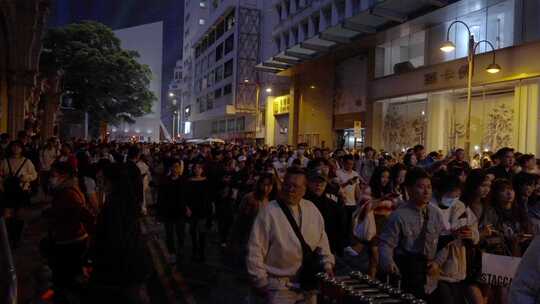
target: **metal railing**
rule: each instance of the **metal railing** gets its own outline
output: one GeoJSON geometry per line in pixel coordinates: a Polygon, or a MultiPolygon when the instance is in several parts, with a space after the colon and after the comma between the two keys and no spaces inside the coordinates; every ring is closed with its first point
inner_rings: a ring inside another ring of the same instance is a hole
{"type": "Polygon", "coordinates": [[[6,295],[6,299],[0,299],[2,301],[7,300],[1,303],[13,304],[17,304],[17,278],[15,266],[9,242],[8,237],[7,231],[4,218],[0,216],[0,256],[4,260],[6,273],[0,274],[6,277],[7,281],[7,290],[0,293],[6,295]]]}

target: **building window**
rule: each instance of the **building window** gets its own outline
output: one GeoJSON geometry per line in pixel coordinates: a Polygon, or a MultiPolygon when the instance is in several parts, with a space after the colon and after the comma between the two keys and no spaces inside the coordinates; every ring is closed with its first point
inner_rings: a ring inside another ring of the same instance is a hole
{"type": "Polygon", "coordinates": [[[189,118],[191,113],[191,106],[186,106],[184,109],[184,116],[185,118],[189,118]]]}
{"type": "Polygon", "coordinates": [[[295,0],[295,11],[299,11],[301,7],[300,8],[301,4],[300,6],[300,0],[295,0]]]}
{"type": "Polygon", "coordinates": [[[212,30],[208,35],[208,42],[209,46],[213,44],[214,43],[216,39],[215,30],[212,30]]]}
{"type": "Polygon", "coordinates": [[[225,40],[225,44],[224,53],[227,54],[233,50],[234,48],[234,33],[233,33],[225,40]]]}
{"type": "Polygon", "coordinates": [[[232,75],[233,73],[233,59],[231,59],[225,63],[224,66],[224,74],[223,78],[225,79],[232,75]]]}
{"type": "Polygon", "coordinates": [[[235,23],[235,11],[232,11],[226,18],[225,23],[226,21],[226,26],[225,31],[228,31],[234,27],[235,23]]]}
{"type": "Polygon", "coordinates": [[[199,20],[199,25],[204,25],[205,23],[205,19],[201,18],[199,20]]]}
{"type": "Polygon", "coordinates": [[[312,19],[313,24],[314,28],[314,32],[315,34],[319,34],[320,30],[320,17],[318,14],[317,16],[313,16],[312,19]]]}
{"type": "Polygon", "coordinates": [[[331,5],[329,5],[323,9],[322,12],[322,13],[325,23],[327,26],[328,28],[331,24],[331,21],[332,9],[331,5]]]}
{"type": "Polygon", "coordinates": [[[184,134],[190,134],[191,132],[191,122],[187,121],[184,124],[184,134]]]}
{"type": "Polygon", "coordinates": [[[276,5],[276,8],[275,6],[277,15],[279,21],[281,21],[282,12],[282,8],[281,5],[276,5]]]}
{"type": "Polygon", "coordinates": [[[211,126],[212,133],[217,133],[218,131],[218,121],[212,121],[212,128],[211,126]]]}
{"type": "Polygon", "coordinates": [[[220,65],[220,66],[215,69],[215,75],[216,83],[217,83],[223,79],[223,66],[220,65]]]}
{"type": "Polygon", "coordinates": [[[298,28],[296,27],[291,30],[293,39],[293,44],[297,44],[299,42],[298,37],[298,28]]]}
{"type": "Polygon", "coordinates": [[[232,119],[228,119],[227,124],[227,131],[235,131],[236,123],[235,125],[235,120],[234,118],[232,119]]]}
{"type": "Polygon", "coordinates": [[[207,110],[210,110],[214,108],[214,97],[213,93],[209,93],[207,96],[207,100],[206,105],[207,110]]]}
{"type": "Polygon", "coordinates": [[[280,37],[275,37],[274,39],[275,47],[278,53],[279,52],[281,51],[281,41],[280,37]]]}
{"type": "Polygon", "coordinates": [[[237,118],[236,123],[236,131],[244,131],[245,129],[245,117],[239,117],[241,118],[237,118]]]}
{"type": "Polygon", "coordinates": [[[308,21],[306,21],[302,23],[301,28],[303,39],[307,39],[309,36],[309,25],[308,21]]]}
{"type": "Polygon", "coordinates": [[[283,36],[283,42],[284,40],[283,47],[286,49],[289,45],[290,41],[289,40],[289,34],[287,33],[286,32],[283,36]]]}
{"type": "Polygon", "coordinates": [[[216,28],[216,39],[219,39],[224,34],[225,30],[225,21],[224,23],[223,21],[219,23],[216,28]]]}
{"type": "Polygon", "coordinates": [[[226,120],[220,120],[219,123],[219,132],[225,132],[226,130],[226,120]]]}
{"type": "Polygon", "coordinates": [[[214,93],[214,99],[217,99],[221,97],[222,95],[222,88],[219,88],[215,90],[214,93]]]}
{"type": "Polygon", "coordinates": [[[205,1],[201,1],[200,0],[199,5],[201,8],[205,8],[206,6],[206,2],[205,1]]]}
{"type": "Polygon", "coordinates": [[[216,48],[215,53],[215,60],[216,62],[220,60],[223,56],[223,43],[219,44],[216,48]]]}
{"type": "Polygon", "coordinates": [[[206,111],[206,102],[205,97],[202,97],[197,99],[199,103],[199,113],[202,113],[206,111]]]}
{"type": "Polygon", "coordinates": [[[285,17],[289,17],[290,15],[290,4],[291,4],[290,0],[286,0],[284,4],[285,4],[285,17]]]}
{"type": "Polygon", "coordinates": [[[232,93],[232,84],[228,84],[223,87],[223,96],[224,96],[228,95],[232,93]]]}

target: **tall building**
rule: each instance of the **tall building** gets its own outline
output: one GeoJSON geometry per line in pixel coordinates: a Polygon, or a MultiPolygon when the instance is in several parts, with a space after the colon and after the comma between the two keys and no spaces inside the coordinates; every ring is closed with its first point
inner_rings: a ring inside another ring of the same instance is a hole
{"type": "MultiPolygon", "coordinates": [[[[537,17],[540,13],[540,2],[524,0],[492,0],[431,1],[399,0],[373,1],[364,0],[320,1],[285,0],[274,3],[272,14],[272,43],[257,67],[262,71],[277,73],[292,78],[289,94],[274,94],[266,102],[273,110],[266,113],[266,124],[289,133],[288,143],[306,142],[313,145],[351,148],[371,145],[392,152],[399,152],[421,142],[430,150],[450,151],[458,147],[464,147],[467,112],[467,64],[468,42],[471,34],[476,43],[472,87],[471,116],[471,154],[511,145],[520,151],[538,154],[540,145],[537,138],[539,126],[538,115],[540,63],[533,54],[538,53],[540,34],[537,17]],[[455,51],[443,53],[439,47],[447,40],[454,42],[455,51]],[[503,68],[499,73],[489,73],[485,68],[495,62],[503,68]],[[360,132],[354,132],[355,123],[361,126],[360,132]]],[[[274,144],[284,139],[267,129],[266,143],[274,144]]]]}
{"type": "Polygon", "coordinates": [[[265,106],[261,101],[272,88],[269,87],[272,78],[258,72],[255,67],[260,60],[263,50],[268,47],[264,33],[269,31],[269,24],[265,24],[264,13],[271,7],[270,3],[262,1],[237,1],[229,0],[209,2],[205,0],[191,5],[205,8],[207,10],[186,9],[184,26],[186,30],[184,38],[184,76],[186,89],[182,93],[184,126],[183,130],[185,138],[202,138],[212,136],[230,140],[251,141],[264,137],[261,128],[264,122],[264,115],[260,108],[265,106]],[[188,36],[188,29],[196,28],[197,32],[191,31],[188,36]]]}

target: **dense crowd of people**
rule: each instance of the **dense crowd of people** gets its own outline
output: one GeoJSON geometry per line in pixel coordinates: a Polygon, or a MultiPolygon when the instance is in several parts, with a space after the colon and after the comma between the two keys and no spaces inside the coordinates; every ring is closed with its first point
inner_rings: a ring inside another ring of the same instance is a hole
{"type": "Polygon", "coordinates": [[[518,278],[519,286],[496,286],[482,277],[482,253],[521,257],[540,228],[540,173],[535,155],[519,153],[508,147],[474,157],[469,164],[463,149],[457,149],[448,155],[437,152],[428,153],[421,144],[397,155],[369,148],[351,151],[310,147],[306,145],[273,147],[227,143],[211,144],[165,143],[125,143],[50,139],[43,143],[21,131],[17,139],[0,134],[0,210],[6,222],[11,248],[19,247],[24,223],[21,214],[34,196],[51,205],[42,214],[48,223],[48,233],[40,248],[52,271],[57,303],[69,303],[69,291],[82,289],[93,302],[114,297],[121,303],[140,303],[146,282],[152,271],[151,260],[140,231],[140,218],[153,215],[164,224],[169,260],[180,271],[185,260],[203,264],[207,259],[208,233],[216,229],[222,254],[251,277],[254,290],[269,303],[316,303],[316,294],[306,278],[309,260],[316,260],[312,267],[333,277],[337,260],[379,279],[397,276],[403,290],[432,303],[508,303],[511,297],[514,303],[525,303],[538,297],[539,282],[529,283],[527,278],[518,278]],[[188,227],[192,254],[185,253],[185,233],[188,227]]]}

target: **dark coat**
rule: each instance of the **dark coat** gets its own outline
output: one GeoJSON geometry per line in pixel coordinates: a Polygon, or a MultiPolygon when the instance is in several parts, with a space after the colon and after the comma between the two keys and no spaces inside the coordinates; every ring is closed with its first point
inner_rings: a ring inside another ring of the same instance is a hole
{"type": "Polygon", "coordinates": [[[157,203],[157,216],[165,222],[173,222],[185,218],[186,210],[186,205],[184,195],[185,195],[184,190],[186,180],[181,177],[175,180],[168,176],[159,187],[157,203]]]}
{"type": "Polygon", "coordinates": [[[128,173],[130,183],[133,188],[136,200],[136,205],[138,206],[138,210],[141,210],[144,198],[143,193],[144,193],[143,186],[143,179],[140,171],[136,164],[132,161],[128,160],[126,163],[126,169],[128,173]]]}
{"type": "Polygon", "coordinates": [[[329,242],[332,253],[339,255],[342,255],[344,246],[345,237],[348,233],[345,228],[345,214],[342,205],[338,201],[337,197],[327,192],[320,196],[317,196],[309,191],[304,198],[309,200],[315,204],[324,219],[325,229],[329,242]]]}

